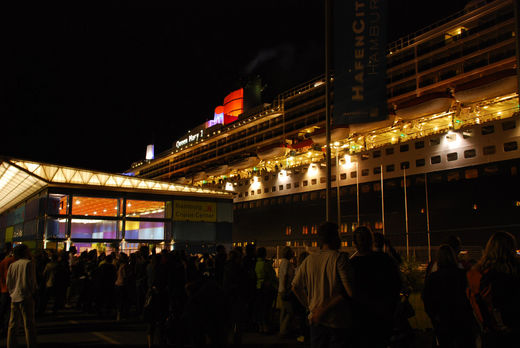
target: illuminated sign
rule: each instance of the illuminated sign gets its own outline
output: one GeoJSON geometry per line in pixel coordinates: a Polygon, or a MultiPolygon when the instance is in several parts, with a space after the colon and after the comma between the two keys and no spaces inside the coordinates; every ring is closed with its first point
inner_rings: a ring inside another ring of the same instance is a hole
{"type": "Polygon", "coordinates": [[[188,201],[175,200],[173,206],[173,215],[174,221],[184,221],[207,222],[217,222],[216,202],[210,202],[188,201]]]}
{"type": "Polygon", "coordinates": [[[176,143],[176,147],[178,148],[203,139],[204,134],[204,130],[200,130],[199,132],[193,134],[189,134],[187,137],[177,141],[176,143]]]}

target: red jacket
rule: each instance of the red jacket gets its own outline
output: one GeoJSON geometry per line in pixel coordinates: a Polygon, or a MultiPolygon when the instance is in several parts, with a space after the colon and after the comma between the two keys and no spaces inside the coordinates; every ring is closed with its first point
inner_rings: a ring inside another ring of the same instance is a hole
{"type": "Polygon", "coordinates": [[[10,264],[14,262],[15,260],[14,256],[6,256],[2,262],[0,262],[0,289],[1,293],[7,293],[8,291],[6,283],[8,269],[9,269],[10,264]]]}

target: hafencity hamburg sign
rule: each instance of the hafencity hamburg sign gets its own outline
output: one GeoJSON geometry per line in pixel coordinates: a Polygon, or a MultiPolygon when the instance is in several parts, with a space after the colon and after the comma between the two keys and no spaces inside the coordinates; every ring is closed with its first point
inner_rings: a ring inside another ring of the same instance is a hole
{"type": "Polygon", "coordinates": [[[386,56],[385,51],[387,46],[386,29],[387,0],[335,0],[334,5],[334,62],[335,68],[333,121],[335,125],[344,124],[363,123],[382,120],[387,117],[386,86],[385,80],[386,68],[386,56]]]}

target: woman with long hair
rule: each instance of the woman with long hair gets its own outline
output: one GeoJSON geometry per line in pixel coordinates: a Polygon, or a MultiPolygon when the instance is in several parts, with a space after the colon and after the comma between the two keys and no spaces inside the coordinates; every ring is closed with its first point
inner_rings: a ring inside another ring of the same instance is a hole
{"type": "Polygon", "coordinates": [[[516,253],[517,246],[515,237],[511,234],[506,232],[495,232],[488,241],[481,260],[467,273],[468,285],[468,297],[472,306],[474,314],[481,328],[483,344],[486,347],[505,347],[510,342],[517,342],[520,337],[520,263],[516,253]]]}

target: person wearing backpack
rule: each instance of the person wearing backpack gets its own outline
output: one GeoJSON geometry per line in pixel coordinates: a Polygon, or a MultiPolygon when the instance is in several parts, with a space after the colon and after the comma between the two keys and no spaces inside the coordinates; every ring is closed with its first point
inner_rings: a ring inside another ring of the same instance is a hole
{"type": "Polygon", "coordinates": [[[482,346],[486,348],[497,347],[508,347],[513,342],[517,342],[520,337],[520,262],[516,253],[517,244],[514,236],[506,232],[496,232],[489,239],[480,261],[467,273],[468,285],[467,294],[475,316],[481,328],[482,346]]]}

